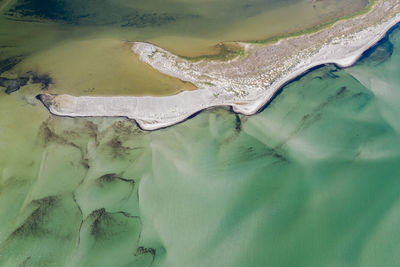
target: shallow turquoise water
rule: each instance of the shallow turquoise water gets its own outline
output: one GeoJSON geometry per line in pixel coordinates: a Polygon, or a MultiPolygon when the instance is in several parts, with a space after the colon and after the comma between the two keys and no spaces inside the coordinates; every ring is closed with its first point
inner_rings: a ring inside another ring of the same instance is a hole
{"type": "Polygon", "coordinates": [[[164,266],[396,266],[400,263],[397,253],[399,236],[397,229],[400,221],[399,199],[400,141],[398,124],[399,106],[399,30],[390,37],[395,46],[392,57],[380,63],[385,51],[373,61],[373,56],[347,71],[326,67],[313,72],[285,88],[272,104],[260,114],[252,117],[241,117],[240,132],[236,117],[223,111],[204,113],[182,125],[154,133],[151,141],[153,174],[141,179],[139,203],[144,224],[143,240],[153,240],[145,244],[166,251],[159,263],[164,266]]]}
{"type": "Polygon", "coordinates": [[[400,262],[399,252],[400,200],[400,104],[400,29],[389,36],[391,42],[382,43],[375,52],[352,68],[342,70],[329,66],[318,69],[285,87],[280,95],[262,112],[252,117],[239,116],[223,109],[207,111],[179,125],[154,132],[140,132],[133,122],[122,119],[77,119],[53,117],[27,93],[20,91],[8,96],[2,93],[0,97],[0,151],[0,266],[203,266],[398,266],[400,262]]]}

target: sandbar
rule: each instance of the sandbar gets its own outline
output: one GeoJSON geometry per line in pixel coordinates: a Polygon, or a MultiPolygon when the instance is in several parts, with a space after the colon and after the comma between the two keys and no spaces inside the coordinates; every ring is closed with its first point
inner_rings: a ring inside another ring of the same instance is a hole
{"type": "Polygon", "coordinates": [[[240,42],[236,43],[244,48],[244,54],[228,61],[209,60],[191,61],[173,54],[153,44],[142,42],[133,42],[132,51],[138,55],[141,60],[160,72],[193,84],[200,89],[192,91],[185,91],[175,95],[158,97],[152,96],[135,97],[131,96],[112,96],[102,97],[41,94],[38,97],[51,113],[59,116],[80,117],[125,117],[135,120],[143,130],[155,130],[173,125],[185,120],[197,112],[214,107],[223,106],[231,106],[235,112],[247,115],[254,114],[270,101],[280,88],[290,81],[314,67],[326,64],[335,64],[341,67],[348,67],[354,64],[362,55],[366,51],[382,39],[390,29],[400,22],[400,2],[396,0],[377,0],[367,13],[344,20],[339,21],[328,27],[312,33],[286,38],[270,44],[259,44],[240,42]]]}

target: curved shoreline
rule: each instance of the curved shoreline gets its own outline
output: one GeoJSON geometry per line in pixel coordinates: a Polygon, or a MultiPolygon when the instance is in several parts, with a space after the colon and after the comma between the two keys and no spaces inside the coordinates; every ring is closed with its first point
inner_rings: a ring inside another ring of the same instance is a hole
{"type": "Polygon", "coordinates": [[[247,56],[238,58],[225,62],[208,61],[190,62],[154,45],[146,43],[134,43],[132,50],[139,55],[140,59],[162,73],[193,83],[201,89],[193,91],[186,91],[176,95],[163,97],[113,97],[91,97],[87,96],[77,97],[66,95],[55,95],[44,94],[38,96],[51,113],[59,116],[80,117],[125,117],[136,120],[137,124],[144,130],[155,130],[173,125],[183,121],[203,110],[221,106],[231,106],[234,112],[249,115],[255,114],[269,103],[280,89],[309,70],[321,65],[334,64],[344,68],[353,65],[368,50],[385,37],[388,32],[400,21],[400,3],[394,0],[379,1],[372,7],[370,12],[348,20],[340,21],[328,28],[318,32],[281,40],[276,43],[264,46],[240,43],[245,48],[247,56]]]}

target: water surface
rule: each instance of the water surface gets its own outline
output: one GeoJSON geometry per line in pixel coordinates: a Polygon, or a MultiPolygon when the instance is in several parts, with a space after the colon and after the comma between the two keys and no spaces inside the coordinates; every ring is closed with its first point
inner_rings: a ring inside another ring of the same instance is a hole
{"type": "Polygon", "coordinates": [[[400,126],[398,120],[399,112],[400,30],[395,30],[390,37],[354,67],[344,70],[329,65],[314,71],[285,87],[280,95],[262,113],[249,117],[237,115],[224,109],[210,110],[174,127],[152,132],[142,132],[130,120],[105,118],[81,119],[52,117],[34,97],[36,89],[29,87],[9,95],[0,93],[0,266],[266,266],[398,266],[400,212],[399,199],[400,126]]]}

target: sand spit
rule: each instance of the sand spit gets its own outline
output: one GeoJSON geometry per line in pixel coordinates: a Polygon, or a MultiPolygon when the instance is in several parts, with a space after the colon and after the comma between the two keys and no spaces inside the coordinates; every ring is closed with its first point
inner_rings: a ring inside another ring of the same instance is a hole
{"type": "Polygon", "coordinates": [[[229,61],[214,61],[204,60],[197,62],[188,61],[152,44],[139,42],[133,44],[132,51],[139,55],[140,59],[159,71],[166,74],[194,84],[200,89],[193,91],[186,91],[176,95],[161,97],[98,97],[42,94],[39,98],[52,114],[61,116],[82,117],[95,116],[126,117],[136,120],[140,127],[147,130],[154,130],[173,125],[182,121],[199,111],[216,106],[232,106],[234,111],[247,115],[251,115],[255,113],[271,100],[278,90],[289,81],[316,66],[324,64],[333,63],[343,67],[348,67],[355,63],[364,52],[382,39],[389,30],[400,21],[400,2],[396,0],[378,0],[368,13],[347,20],[339,21],[330,27],[317,32],[281,40],[273,44],[263,45],[244,43],[238,43],[245,48],[245,55],[229,61]]]}

